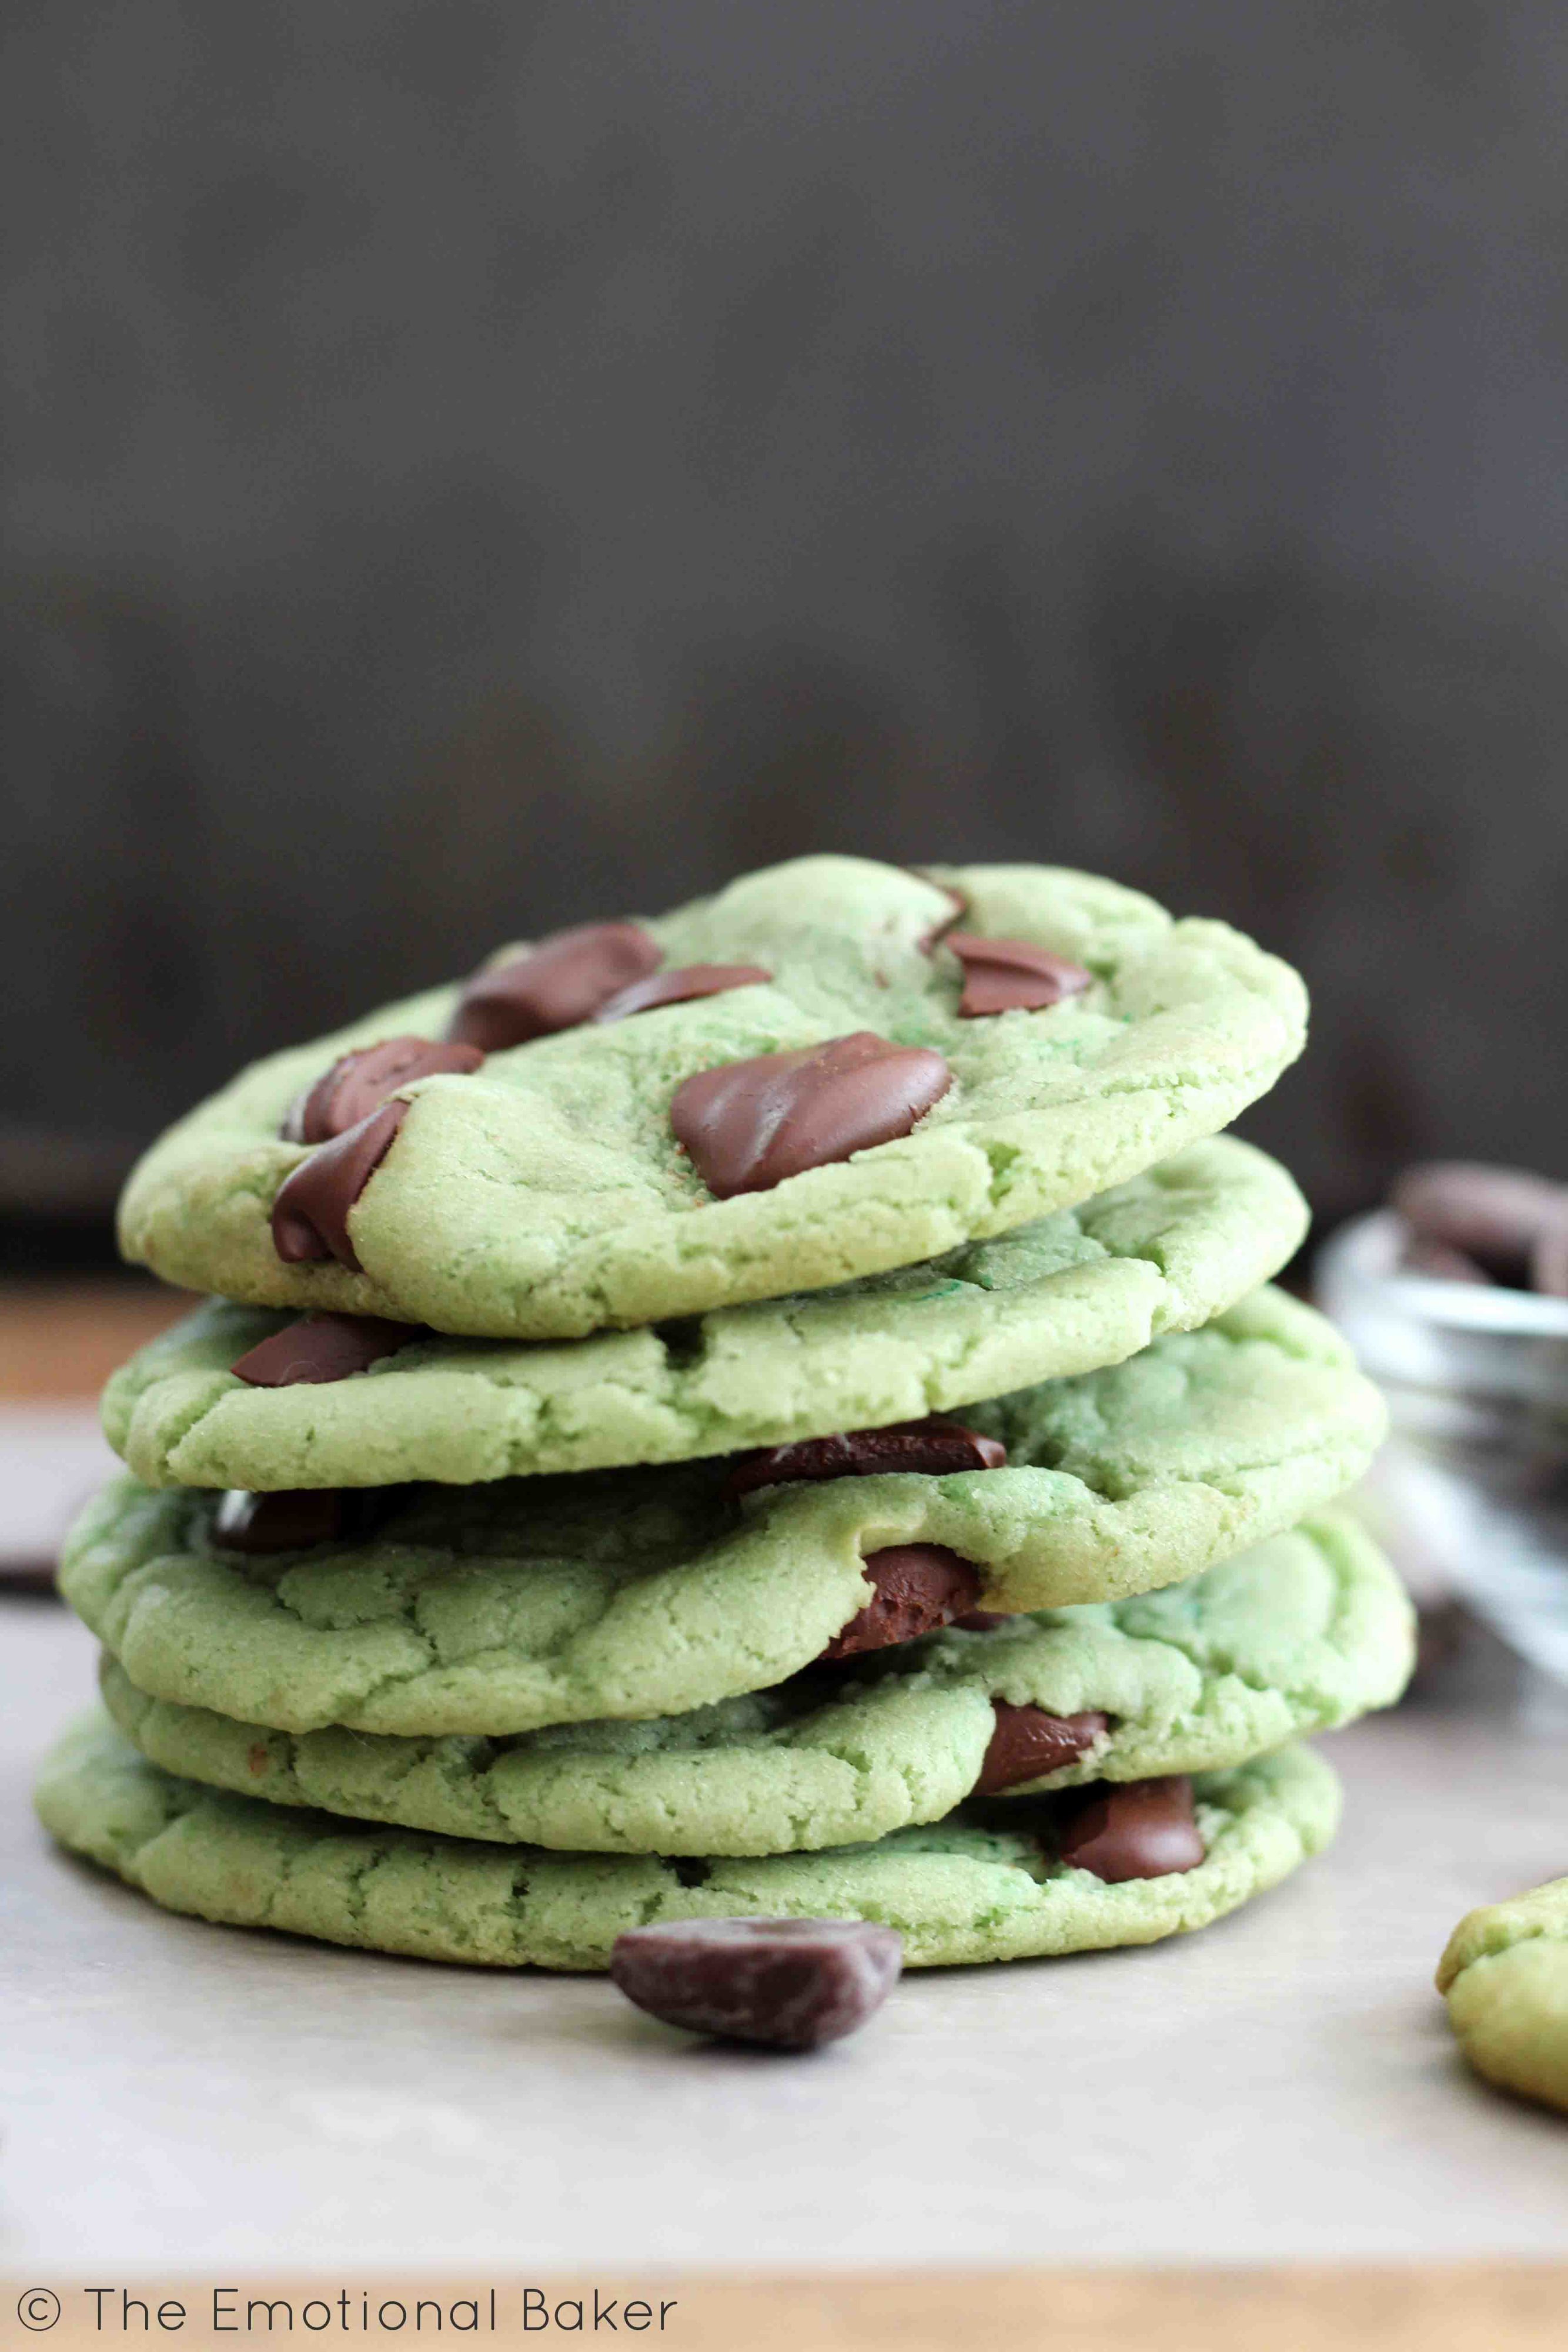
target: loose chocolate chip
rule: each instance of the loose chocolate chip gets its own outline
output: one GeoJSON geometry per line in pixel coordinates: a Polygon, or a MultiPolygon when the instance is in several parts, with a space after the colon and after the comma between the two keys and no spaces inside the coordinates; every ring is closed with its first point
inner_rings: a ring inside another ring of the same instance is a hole
{"type": "Polygon", "coordinates": [[[232,1365],[232,1372],[248,1385],[268,1388],[335,1381],[363,1371],[379,1360],[428,1336],[423,1328],[368,1317],[322,1312],[290,1324],[257,1344],[232,1365]]]}
{"type": "Polygon", "coordinates": [[[1412,1234],[1400,1255],[1399,1270],[1432,1278],[1479,1285],[1489,1285],[1490,1277],[1475,1259],[1448,1244],[1412,1234]]]}
{"type": "Polygon", "coordinates": [[[835,1660],[907,1642],[946,1624],[975,1606],[983,1582],[977,1569],[953,1550],[938,1545],[917,1543],[883,1548],[864,1556],[861,1569],[875,1589],[874,1597],[851,1619],[821,1654],[823,1660],[835,1660]]]}
{"type": "Polygon", "coordinates": [[[212,1540],[221,1549],[250,1555],[262,1555],[306,1549],[332,1540],[347,1533],[350,1516],[350,1497],[336,1489],[276,1491],[264,1494],[233,1489],[224,1495],[213,1523],[212,1540]]]}
{"type": "Polygon", "coordinates": [[[709,1191],[719,1198],[764,1190],[810,1169],[845,1160],[854,1152],[905,1135],[951,1086],[951,1074],[942,1055],[927,1048],[903,1048],[864,1031],[804,1049],[745,1060],[699,1073],[685,1082],[673,1098],[672,1129],[709,1191]]]}
{"type": "Polygon", "coordinates": [[[965,982],[957,1011],[961,1018],[989,1016],[1012,1009],[1041,1010],[1083,992],[1092,983],[1092,974],[1082,965],[1023,940],[947,931],[939,943],[956,957],[964,968],[965,982]]]}
{"type": "Polygon", "coordinates": [[[401,1036],[344,1055],[293,1104],[282,1129],[284,1139],[313,1145],[333,1139],[357,1124],[402,1086],[421,1077],[440,1074],[471,1075],[485,1062],[485,1054],[474,1045],[401,1036]]]}
{"type": "Polygon", "coordinates": [[[612,1948],[610,1975],[620,1990],[643,2011],[687,2031],[793,2050],[809,2050],[842,2037],[863,2024],[885,1999],[902,1970],[902,1937],[893,1928],[849,1920],[707,1918],[635,1928],[617,1937],[612,1948]]]}
{"type": "Polygon", "coordinates": [[[636,1013],[667,1005],[705,998],[743,987],[771,982],[772,972],[757,966],[697,964],[653,974],[618,992],[592,1015],[597,1024],[617,1022],[636,1013]]]}
{"type": "Polygon", "coordinates": [[[274,1201],[270,1222],[277,1254],[287,1264],[334,1259],[352,1272],[362,1270],[348,1230],[348,1215],[388,1151],[410,1108],[408,1102],[393,1099],[330,1141],[319,1146],[286,1178],[274,1201]]]}
{"type": "Polygon", "coordinates": [[[1420,1240],[1445,1244],[1471,1257],[1495,1282],[1521,1287],[1531,1280],[1531,1256],[1537,1241],[1568,1215],[1568,1188],[1527,1171],[1478,1163],[1434,1162],[1407,1169],[1392,1187],[1391,1204],[1420,1240]]]}
{"type": "Polygon", "coordinates": [[[575,927],[552,935],[524,954],[475,973],[465,987],[447,1033],[450,1039],[495,1052],[579,1025],[588,1020],[618,993],[658,968],[664,953],[653,938],[633,922],[610,922],[575,927]]]}
{"type": "Polygon", "coordinates": [[[1061,1860],[1112,1884],[1183,1873],[1199,1866],[1206,1855],[1194,1816],[1192,1784],[1187,1776],[1176,1775],[1122,1784],[1103,1784],[1089,1794],[1087,1801],[1071,1811],[1058,1841],[1061,1860]]]}
{"type": "Polygon", "coordinates": [[[728,1486],[734,1495],[788,1481],[823,1480],[891,1473],[923,1473],[938,1475],[1005,1467],[1007,1457],[1004,1444],[940,1415],[918,1421],[801,1441],[741,1457],[731,1471],[728,1486]]]}
{"type": "Polygon", "coordinates": [[[1091,1748],[1108,1728],[1108,1717],[1095,1710],[1065,1717],[1056,1717],[1033,1705],[1014,1705],[998,1698],[992,1701],[996,1721],[974,1792],[988,1795],[1026,1781],[1041,1779],[1073,1762],[1091,1748]]]}

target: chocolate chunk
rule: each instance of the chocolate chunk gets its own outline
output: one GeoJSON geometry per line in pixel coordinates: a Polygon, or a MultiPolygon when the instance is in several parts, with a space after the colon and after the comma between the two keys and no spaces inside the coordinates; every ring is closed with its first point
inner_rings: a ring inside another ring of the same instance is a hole
{"type": "Polygon", "coordinates": [[[221,1549],[249,1555],[261,1555],[308,1549],[346,1535],[350,1522],[350,1498],[338,1489],[276,1491],[264,1494],[235,1489],[225,1493],[214,1520],[211,1540],[221,1549]]]}
{"type": "Polygon", "coordinates": [[[450,1039],[495,1052],[579,1025],[596,1014],[613,996],[656,970],[664,952],[647,932],[630,921],[578,926],[552,935],[524,954],[475,973],[465,986],[447,1033],[450,1039]]]}
{"type": "Polygon", "coordinates": [[[655,973],[618,992],[592,1016],[597,1024],[612,1023],[651,1009],[704,998],[747,986],[771,982],[772,972],[757,966],[698,964],[655,973]]]}
{"type": "Polygon", "coordinates": [[[330,1141],[319,1146],[286,1179],[275,1199],[270,1218],[274,1244],[279,1258],[289,1264],[334,1259],[352,1272],[362,1270],[348,1231],[348,1214],[386,1155],[411,1107],[400,1099],[386,1104],[330,1141]]]}
{"type": "Polygon", "coordinates": [[[1511,1286],[1525,1286],[1531,1279],[1531,1253],[1541,1237],[1568,1217],[1568,1188],[1527,1171],[1478,1163],[1434,1162],[1407,1169],[1392,1188],[1391,1203],[1419,1240],[1440,1244],[1469,1256],[1494,1280],[1511,1286]]]}
{"type": "Polygon", "coordinates": [[[977,1794],[992,1794],[1022,1782],[1041,1779],[1070,1764],[1088,1751],[1109,1727],[1106,1715],[1093,1710],[1065,1717],[1055,1717],[1032,1705],[1014,1705],[997,1697],[992,1701],[996,1723],[975,1788],[977,1794]]]}
{"type": "Polygon", "coordinates": [[[1187,1776],[1175,1775],[1121,1784],[1103,1784],[1071,1811],[1057,1843],[1061,1860],[1112,1884],[1186,1872],[1201,1864],[1206,1853],[1194,1817],[1192,1783],[1187,1776]]]}
{"type": "Polygon", "coordinates": [[[1568,1220],[1554,1223],[1539,1236],[1532,1249],[1530,1270],[1531,1287],[1543,1296],[1568,1299],[1568,1220]]]}
{"type": "Polygon", "coordinates": [[[956,1630],[978,1633],[987,1633],[997,1630],[1011,1622],[1009,1613],[977,1610],[968,1612],[952,1621],[956,1630]]]}
{"type": "Polygon", "coordinates": [[[1007,1457],[1004,1444],[937,1414],[917,1421],[800,1441],[740,1457],[729,1475],[729,1489],[736,1496],[767,1486],[791,1481],[823,1480],[892,1473],[923,1473],[938,1475],[1005,1467],[1007,1457]]]}
{"type": "Polygon", "coordinates": [[[1432,1278],[1487,1286],[1491,1279],[1477,1260],[1444,1243],[1412,1235],[1400,1254],[1399,1271],[1432,1278]]]}
{"type": "Polygon", "coordinates": [[[936,1544],[914,1543],[883,1548],[863,1557],[862,1570],[875,1588],[874,1597],[852,1618],[820,1654],[824,1661],[841,1659],[906,1642],[946,1624],[975,1606],[983,1582],[978,1570],[953,1550],[936,1544]]]}
{"type": "Polygon", "coordinates": [[[990,938],[948,930],[939,943],[958,959],[964,969],[965,983],[957,1010],[961,1018],[989,1016],[1012,1009],[1043,1010],[1090,988],[1093,975],[1080,964],[1021,940],[990,938]]]}
{"type": "Polygon", "coordinates": [[[401,1036],[344,1055],[293,1104],[282,1129],[283,1139],[314,1145],[345,1133],[408,1082],[434,1074],[470,1075],[483,1064],[486,1055],[474,1045],[401,1036]]]}
{"type": "Polygon", "coordinates": [[[902,1937],[892,1928],[851,1920],[736,1917],[696,1919],[636,1928],[618,1936],[612,1948],[610,1975],[620,1990],[641,2010],[691,2032],[793,2050],[809,2050],[842,2037],[863,2024],[885,1999],[902,1970],[902,1937]]]}
{"type": "Polygon", "coordinates": [[[948,900],[949,911],[928,929],[916,943],[928,956],[969,910],[967,897],[953,886],[918,866],[908,866],[904,870],[944,895],[948,900]]]}
{"type": "Polygon", "coordinates": [[[365,1316],[323,1313],[291,1323],[257,1344],[232,1365],[232,1372],[248,1385],[268,1388],[335,1381],[363,1371],[379,1360],[428,1336],[423,1328],[365,1316]]]}
{"type": "Polygon", "coordinates": [[[951,1086],[951,1074],[942,1055],[926,1048],[904,1048],[863,1031],[805,1049],[745,1060],[699,1073],[685,1082],[673,1098],[672,1129],[709,1191],[720,1198],[765,1189],[808,1170],[845,1160],[854,1152],[905,1135],[951,1086]]]}

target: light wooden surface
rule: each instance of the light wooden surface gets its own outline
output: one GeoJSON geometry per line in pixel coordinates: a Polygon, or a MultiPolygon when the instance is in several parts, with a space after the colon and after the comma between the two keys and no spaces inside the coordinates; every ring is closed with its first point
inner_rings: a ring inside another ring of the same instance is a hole
{"type": "MultiPolygon", "coordinates": [[[[698,2352],[1061,2352],[1067,2346],[1103,2347],[1103,2352],[1560,2352],[1568,2330],[1568,2273],[1553,2264],[1272,2270],[912,2272],[898,2275],[723,2277],[652,2273],[640,2276],[506,2278],[459,2276],[147,2278],[117,2285],[100,2305],[78,2282],[17,2280],[0,2286],[0,2332],[27,2308],[35,2326],[0,2341],[47,2344],[56,2352],[96,2352],[118,2336],[199,2347],[301,2339],[306,2305],[333,2308],[347,2289],[351,2341],[435,2341],[434,2305],[442,2311],[445,2341],[455,2303],[476,2302],[479,2328],[470,2334],[464,2310],[459,2341],[514,2346],[634,2340],[698,2352]],[[122,2291],[147,2304],[151,2326],[119,2302],[122,2291]],[[595,2291],[616,2327],[592,2326],[595,2291]],[[413,2337],[413,2315],[422,2298],[427,2306],[419,2337],[413,2337]],[[58,2322],[44,2328],[50,2310],[50,2294],[62,2307],[58,2322]],[[371,2326],[362,2326],[361,2297],[369,2297],[371,2326]],[[642,2327],[626,2328],[626,2305],[642,2327]]],[[[338,2325],[304,2340],[345,2341],[338,2325]]]]}
{"type": "Polygon", "coordinates": [[[34,1400],[95,1398],[111,1371],[133,1351],[194,1306],[192,1297],[148,1284],[105,1280],[93,1283],[13,1283],[0,1286],[0,1399],[34,1400]]]}

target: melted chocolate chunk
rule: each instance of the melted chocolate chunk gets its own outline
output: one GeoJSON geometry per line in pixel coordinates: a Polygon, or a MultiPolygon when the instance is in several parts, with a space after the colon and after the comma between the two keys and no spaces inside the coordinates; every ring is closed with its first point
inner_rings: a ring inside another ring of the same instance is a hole
{"type": "Polygon", "coordinates": [[[612,1023],[658,1007],[705,998],[743,987],[771,982],[772,973],[758,966],[699,964],[657,972],[618,992],[592,1016],[597,1024],[612,1023]]]}
{"type": "Polygon", "coordinates": [[[406,1325],[377,1318],[322,1312],[290,1324],[257,1344],[232,1365],[231,1371],[248,1385],[268,1388],[335,1381],[366,1370],[372,1363],[428,1335],[423,1327],[406,1325]]]}
{"type": "Polygon", "coordinates": [[[943,935],[939,944],[956,957],[964,968],[965,982],[957,1011],[961,1018],[985,1017],[1013,1009],[1042,1010],[1084,992],[1092,983],[1092,974],[1082,966],[1021,940],[990,939],[953,930],[943,935]]]}
{"type": "Polygon", "coordinates": [[[992,1794],[1026,1781],[1041,1779],[1068,1765],[1087,1752],[1108,1728],[1108,1717],[1095,1710],[1064,1717],[1055,1717],[1032,1705],[1015,1705],[998,1698],[992,1701],[996,1722],[974,1793],[992,1794]]]}
{"type": "Polygon", "coordinates": [[[351,1271],[362,1270],[348,1230],[348,1215],[389,1150],[412,1106],[399,1099],[383,1105],[344,1133],[318,1147],[287,1176],[275,1198],[270,1224],[277,1256],[287,1264],[334,1260],[351,1271]]]}
{"type": "Polygon", "coordinates": [[[1011,1620],[1008,1613],[978,1610],[968,1612],[953,1621],[956,1629],[978,1633],[991,1633],[1009,1623],[1011,1620]]]}
{"type": "Polygon", "coordinates": [[[1003,1444],[935,1414],[923,1420],[796,1442],[741,1457],[731,1471],[728,1488],[736,1496],[764,1486],[790,1481],[824,1480],[892,1473],[923,1473],[938,1475],[1005,1467],[1007,1456],[1003,1444]]]}
{"type": "Polygon", "coordinates": [[[699,1073],[684,1082],[672,1101],[672,1129],[707,1189],[718,1198],[764,1190],[808,1170],[845,1160],[856,1151],[904,1136],[951,1086],[951,1074],[942,1055],[927,1048],[903,1048],[864,1031],[804,1049],[745,1060],[699,1073]]]}
{"type": "Polygon", "coordinates": [[[349,1531],[351,1510],[350,1497],[337,1489],[277,1491],[262,1493],[231,1489],[224,1495],[214,1520],[211,1540],[220,1549],[248,1555],[263,1555],[307,1549],[340,1538],[349,1531]]]}
{"type": "Polygon", "coordinates": [[[979,1570],[953,1550],[938,1545],[915,1543],[884,1548],[863,1557],[862,1572],[875,1588],[874,1597],[852,1618],[820,1654],[824,1661],[837,1660],[906,1642],[947,1624],[974,1606],[983,1584],[979,1570]]]}
{"type": "Polygon", "coordinates": [[[1103,1784],[1071,1811],[1057,1843],[1061,1860],[1112,1884],[1186,1872],[1200,1865],[1206,1853],[1194,1815],[1192,1783],[1187,1776],[1175,1775],[1122,1784],[1103,1784]]]}
{"type": "Polygon", "coordinates": [[[477,1046],[402,1036],[349,1053],[332,1065],[292,1106],[282,1129],[283,1139],[314,1145],[333,1139],[357,1124],[406,1083],[435,1074],[470,1075],[479,1067],[486,1057],[477,1046]]]}
{"type": "Polygon", "coordinates": [[[612,1949],[610,1975],[620,1990],[641,2010],[691,2032],[793,2050],[811,2049],[842,2037],[863,2024],[885,1999],[902,1970],[902,1938],[894,1929],[848,1919],[699,1918],[633,1929],[617,1937],[612,1949]]]}
{"type": "Polygon", "coordinates": [[[449,1039],[495,1052],[581,1024],[600,1011],[611,999],[658,968],[664,953],[651,936],[633,922],[609,922],[575,927],[550,936],[520,956],[475,973],[465,986],[448,1030],[449,1039]]]}

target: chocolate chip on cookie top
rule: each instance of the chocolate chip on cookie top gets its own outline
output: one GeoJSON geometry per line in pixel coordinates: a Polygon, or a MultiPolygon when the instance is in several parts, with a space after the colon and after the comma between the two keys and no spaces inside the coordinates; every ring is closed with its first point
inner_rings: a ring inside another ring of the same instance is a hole
{"type": "Polygon", "coordinates": [[[635,982],[609,999],[592,1016],[597,1024],[612,1023],[659,1007],[704,999],[733,990],[770,982],[773,973],[758,966],[744,964],[695,964],[666,971],[635,982]]]}
{"type": "Polygon", "coordinates": [[[299,1319],[277,1331],[235,1360],[229,1369],[239,1379],[251,1387],[272,1388],[336,1381],[364,1371],[373,1363],[429,1334],[423,1328],[371,1317],[337,1313],[322,1313],[299,1319]]]}
{"type": "Polygon", "coordinates": [[[1033,1704],[1013,1705],[998,1697],[992,1700],[996,1722],[975,1788],[976,1794],[993,1794],[1023,1782],[1045,1777],[1072,1763],[1094,1746],[1109,1728],[1110,1718],[1102,1711],[1088,1711],[1065,1717],[1054,1716],[1033,1704]]]}
{"type": "Polygon", "coordinates": [[[312,1548],[348,1534],[351,1517],[350,1498],[339,1489],[256,1492],[231,1489],[223,1496],[213,1522],[212,1541],[222,1549],[250,1555],[264,1555],[312,1548]]]}
{"type": "Polygon", "coordinates": [[[464,987],[447,1032],[449,1039],[495,1052],[578,1026],[590,1019],[615,995],[656,971],[663,961],[663,950],[650,934],[632,921],[613,921],[575,927],[552,935],[520,955],[476,972],[464,987]]]}
{"type": "Polygon", "coordinates": [[[1197,1868],[1205,1859],[1205,1847],[1194,1816],[1192,1780],[1186,1775],[1173,1775],[1092,1790],[1085,1802],[1072,1811],[1057,1841],[1061,1861],[1111,1884],[1176,1874],[1197,1868]]]}
{"type": "Polygon", "coordinates": [[[810,1047],[738,1061],[695,1074],[678,1087],[670,1108],[673,1130],[709,1192],[721,1198],[768,1190],[791,1176],[849,1158],[860,1150],[905,1136],[950,1087],[953,1076],[944,1057],[932,1049],[900,1047],[866,1030],[810,1047]]]}
{"type": "Polygon", "coordinates": [[[874,1586],[874,1596],[847,1622],[821,1652],[822,1660],[832,1661],[904,1643],[945,1626],[974,1607],[983,1582],[978,1568],[947,1547],[923,1542],[887,1547],[864,1555],[861,1564],[863,1576],[874,1586]]]}
{"type": "Polygon", "coordinates": [[[893,1473],[942,1475],[1004,1467],[1008,1462],[1005,1444],[944,1416],[932,1415],[921,1420],[794,1442],[740,1457],[729,1475],[729,1488],[736,1495],[789,1481],[825,1480],[893,1473]]]}
{"type": "Polygon", "coordinates": [[[389,1151],[411,1106],[394,1098],[330,1141],[319,1145],[286,1178],[275,1199],[271,1214],[272,1236],[278,1257],[288,1265],[333,1259],[352,1272],[363,1270],[348,1230],[348,1215],[389,1151]]]}
{"type": "Polygon", "coordinates": [[[636,2006],[665,2021],[693,2032],[789,2049],[807,2050],[842,2037],[863,2024],[884,2000],[902,1971],[902,1937],[892,1927],[842,1919],[745,1916],[687,1920],[632,1929],[615,1937],[609,1969],[616,1987],[636,2006]]]}
{"type": "Polygon", "coordinates": [[[953,930],[940,936],[938,945],[956,958],[964,970],[964,986],[958,1007],[959,1018],[987,1017],[1015,1009],[1041,1010],[1082,993],[1092,985],[1093,974],[1082,965],[1019,939],[989,939],[953,930]]]}
{"type": "Polygon", "coordinates": [[[341,1055],[291,1107],[281,1128],[284,1139],[313,1145],[334,1139],[360,1122],[404,1085],[434,1074],[470,1075],[480,1067],[486,1056],[477,1046],[457,1043],[440,1043],[413,1036],[398,1036],[341,1055]]]}

